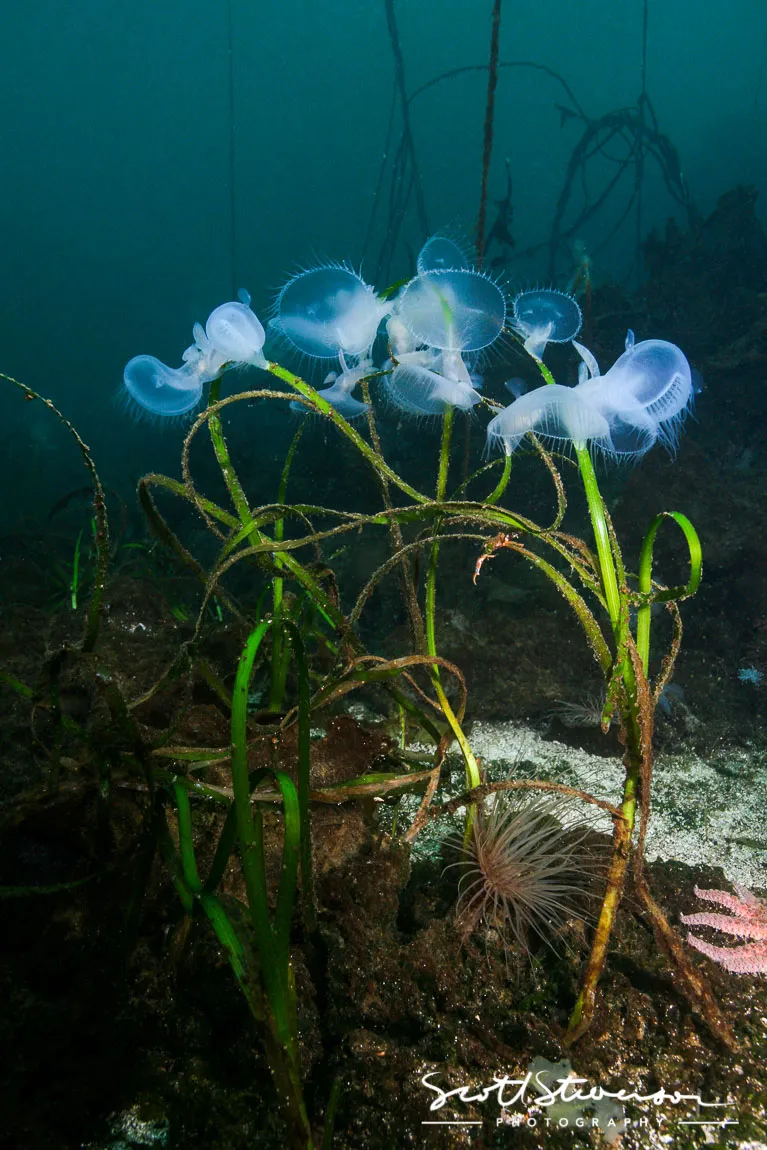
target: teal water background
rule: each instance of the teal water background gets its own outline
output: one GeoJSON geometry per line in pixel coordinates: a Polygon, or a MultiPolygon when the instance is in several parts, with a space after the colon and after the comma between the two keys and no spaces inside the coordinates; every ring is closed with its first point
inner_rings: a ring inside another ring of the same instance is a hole
{"type": "MultiPolygon", "coordinates": [[[[182,433],[133,423],[115,403],[124,363],[136,353],[152,353],[175,365],[191,338],[191,325],[244,285],[262,316],[286,274],[320,256],[359,263],[379,171],[392,99],[394,69],[383,0],[298,0],[215,3],[198,0],[117,3],[34,1],[6,9],[0,41],[0,203],[2,210],[0,368],[54,399],[91,444],[106,483],[127,494],[143,471],[174,467],[182,433]],[[232,131],[235,151],[233,196],[229,185],[232,131]]],[[[759,0],[738,0],[724,8],[713,0],[651,0],[648,11],[647,85],[662,129],[675,142],[691,193],[703,213],[733,184],[751,182],[767,195],[765,57],[767,10],[759,0]]],[[[636,102],[640,87],[643,4],[602,0],[507,0],[503,13],[500,59],[537,61],[563,74],[590,117],[636,102]]],[[[504,158],[511,160],[514,183],[514,232],[518,247],[547,238],[565,164],[580,129],[560,124],[561,89],[541,73],[507,68],[499,77],[490,197],[504,194],[504,158]]],[[[478,203],[486,76],[478,71],[427,91],[413,106],[413,124],[430,225],[473,231],[478,203]]],[[[45,413],[0,389],[0,490],[14,492],[0,513],[3,531],[27,513],[36,513],[85,480],[76,455],[45,413]]],[[[395,0],[409,91],[447,70],[488,61],[491,4],[468,0],[395,0]]],[[[657,177],[647,185],[645,224],[661,223],[673,208],[657,177]]],[[[627,254],[617,244],[598,271],[620,274],[627,254]]],[[[415,251],[424,238],[411,211],[404,233],[415,251]]],[[[385,211],[382,203],[366,267],[382,242],[385,211]]],[[[411,271],[403,245],[392,272],[399,276],[411,271]]],[[[522,282],[544,274],[544,263],[519,270],[522,282]]]]}

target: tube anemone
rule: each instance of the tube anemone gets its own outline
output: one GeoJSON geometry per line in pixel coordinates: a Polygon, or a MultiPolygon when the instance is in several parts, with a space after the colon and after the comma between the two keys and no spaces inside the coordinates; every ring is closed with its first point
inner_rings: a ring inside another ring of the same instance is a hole
{"type": "Polygon", "coordinates": [[[452,866],[463,867],[456,907],[456,921],[464,940],[481,924],[500,933],[508,963],[512,949],[531,957],[531,933],[539,935],[554,949],[552,940],[568,920],[585,918],[581,904],[588,893],[593,871],[584,843],[590,827],[583,823],[562,825],[563,804],[561,800],[523,797],[511,792],[496,792],[489,807],[483,807],[474,819],[469,840],[460,847],[463,858],[452,866]]]}

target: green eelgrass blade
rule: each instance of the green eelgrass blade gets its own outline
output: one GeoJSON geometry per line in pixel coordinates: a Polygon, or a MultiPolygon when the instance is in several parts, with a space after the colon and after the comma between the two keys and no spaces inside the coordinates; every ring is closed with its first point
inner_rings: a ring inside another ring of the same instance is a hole
{"type": "Polygon", "coordinates": [[[289,965],[289,930],[296,884],[300,839],[300,818],[298,800],[294,784],[283,772],[264,769],[255,772],[255,784],[271,774],[282,792],[284,811],[283,859],[274,924],[271,920],[268,907],[263,844],[263,827],[260,807],[251,807],[251,787],[247,762],[247,699],[254,662],[263,639],[272,622],[267,620],[260,623],[248,636],[239,661],[233,693],[231,724],[231,764],[238,837],[249,906],[261,959],[261,966],[265,987],[277,1030],[287,1050],[296,1058],[296,1037],[292,1019],[289,965]]]}
{"type": "Polygon", "coordinates": [[[26,698],[35,698],[35,691],[27,686],[21,681],[7,671],[0,670],[0,683],[4,683],[17,693],[26,698]]]}
{"type": "Polygon", "coordinates": [[[109,530],[104,490],[88,447],[74,427],[51,401],[40,395],[23,383],[0,371],[0,378],[20,389],[27,400],[40,402],[52,412],[73,437],[81,453],[85,465],[89,472],[93,489],[93,505],[96,524],[95,540],[97,558],[92,591],[87,613],[82,647],[85,652],[90,652],[94,649],[98,634],[102,603],[109,560],[109,530]]]}
{"type": "Polygon", "coordinates": [[[309,807],[311,738],[310,731],[310,686],[307,660],[301,634],[296,624],[288,623],[285,629],[290,636],[298,671],[298,798],[300,822],[300,851],[304,918],[309,931],[316,929],[316,912],[314,900],[310,811],[309,807]]]}
{"type": "Polygon", "coordinates": [[[79,887],[92,880],[96,875],[90,875],[80,879],[48,885],[8,886],[0,886],[0,898],[11,898],[50,894],[79,887]]]}
{"type": "Polygon", "coordinates": [[[80,552],[83,530],[81,529],[77,537],[74,550],[71,579],[70,584],[70,604],[73,611],[77,611],[77,596],[79,585],[79,574],[80,552]]]}
{"type": "MultiPolygon", "coordinates": [[[[269,710],[276,712],[282,709],[284,699],[289,658],[284,649],[284,632],[280,625],[283,606],[284,579],[276,573],[272,579],[273,620],[272,637],[272,659],[269,710]]],[[[304,429],[302,422],[295,433],[286,457],[281,476],[277,499],[278,504],[285,504],[289,476],[294,457],[304,429]]],[[[284,538],[285,518],[280,518],[275,522],[273,537],[276,543],[281,543],[284,538]]],[[[272,558],[278,571],[284,562],[276,552],[272,558]]]]}
{"type": "Polygon", "coordinates": [[[660,512],[652,521],[641,546],[638,575],[638,589],[640,594],[647,597],[637,610],[637,647],[646,675],[649,667],[651,614],[652,603],[675,601],[689,597],[697,592],[702,576],[702,551],[699,537],[689,518],[678,512],[660,512]],[[665,519],[672,519],[683,532],[688,548],[690,567],[690,573],[686,584],[670,588],[652,590],[652,572],[654,545],[659,527],[665,519]]]}

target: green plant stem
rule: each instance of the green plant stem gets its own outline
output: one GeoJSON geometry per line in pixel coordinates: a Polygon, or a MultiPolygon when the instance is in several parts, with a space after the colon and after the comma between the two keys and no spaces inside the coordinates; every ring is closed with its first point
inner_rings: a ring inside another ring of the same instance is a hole
{"type": "Polygon", "coordinates": [[[591,457],[586,447],[575,445],[577,461],[586,496],[595,539],[603,592],[614,633],[618,635],[621,614],[620,597],[610,536],[607,524],[603,500],[600,493],[591,457]]]}
{"type": "MultiPolygon", "coordinates": [[[[480,785],[481,779],[478,764],[460,723],[451,706],[442,685],[438,665],[432,665],[430,676],[441,707],[463,756],[466,770],[467,790],[480,785]]],[[[436,601],[436,577],[440,545],[439,534],[442,517],[436,516],[434,526],[434,538],[432,543],[426,580],[425,619],[427,650],[430,655],[437,656],[435,623],[436,601]]],[[[435,500],[439,503],[444,500],[448,481],[450,445],[454,409],[450,406],[444,414],[435,500]]]]}
{"type": "MultiPolygon", "coordinates": [[[[626,740],[625,775],[620,819],[614,820],[613,851],[607,878],[607,883],[590,953],[582,978],[581,987],[569,1023],[565,1041],[571,1043],[577,1040],[589,1026],[595,1009],[597,987],[605,961],[616,914],[622,897],[630,854],[631,841],[636,819],[638,794],[643,762],[643,740],[635,669],[626,649],[629,641],[627,589],[618,584],[618,569],[624,582],[623,567],[616,541],[611,533],[590,454],[585,444],[573,444],[586,497],[595,540],[601,585],[614,637],[616,653],[613,673],[620,674],[623,680],[623,704],[620,709],[626,740]]],[[[539,370],[548,384],[554,384],[554,378],[544,364],[538,359],[539,370]]],[[[608,699],[612,698],[612,673],[608,685],[608,699]]]]}
{"type": "Polygon", "coordinates": [[[77,600],[79,584],[79,573],[80,551],[83,530],[81,529],[77,538],[74,550],[71,579],[70,584],[70,603],[72,611],[77,611],[77,600]]]}
{"type": "Polygon", "coordinates": [[[233,691],[231,721],[231,766],[238,839],[250,913],[260,960],[260,969],[269,1006],[269,1020],[276,1045],[271,1057],[276,1080],[286,1092],[285,1099],[296,1134],[306,1147],[312,1147],[311,1130],[301,1088],[297,1035],[296,994],[289,953],[290,925],[295,892],[300,843],[300,807],[294,784],[282,771],[260,770],[254,773],[254,785],[271,773],[282,794],[284,826],[283,859],[273,926],[270,917],[266,886],[262,815],[259,806],[251,807],[251,784],[247,761],[247,700],[254,662],[270,622],[264,620],[248,636],[239,661],[233,691]]]}
{"type": "Polygon", "coordinates": [[[637,648],[646,676],[649,671],[651,612],[653,602],[677,601],[695,594],[702,578],[702,549],[698,535],[689,519],[679,512],[660,512],[652,521],[641,545],[638,570],[638,592],[647,599],[639,607],[637,613],[637,648]],[[687,542],[690,562],[690,573],[687,584],[653,592],[652,575],[654,545],[659,527],[667,519],[671,519],[681,528],[687,542]]]}
{"type": "MultiPolygon", "coordinates": [[[[426,581],[425,600],[425,614],[427,649],[429,654],[436,655],[435,615],[436,607],[436,575],[440,546],[439,533],[443,517],[439,515],[434,518],[434,536],[430,552],[426,581]]],[[[443,417],[442,432],[435,499],[438,504],[445,499],[449,466],[450,445],[453,417],[453,408],[449,406],[443,417]]],[[[439,669],[434,667],[433,677],[439,678],[439,669]]]]}
{"type": "MultiPolygon", "coordinates": [[[[586,496],[596,544],[603,591],[613,630],[617,638],[620,621],[620,597],[610,536],[606,520],[604,505],[598,485],[592,461],[587,447],[583,444],[573,443],[586,496]]],[[[552,373],[540,359],[534,357],[540,372],[546,383],[550,385],[555,383],[552,373]]]]}
{"type": "Polygon", "coordinates": [[[376,473],[384,476],[395,486],[411,497],[417,503],[425,503],[429,500],[399,476],[375,451],[343,417],[339,412],[303,380],[278,364],[269,361],[266,368],[269,372],[290,385],[310,402],[312,407],[326,416],[357,449],[370,464],[376,473]]]}
{"type": "MultiPolygon", "coordinates": [[[[270,547],[275,541],[259,530],[255,523],[246,497],[231,461],[223,432],[220,416],[216,410],[209,418],[210,434],[215,454],[232,501],[243,528],[248,529],[247,535],[253,547],[270,547]]],[[[343,628],[346,623],[344,617],[310,573],[289,553],[280,551],[279,563],[293,575],[334,626],[343,628]]],[[[209,401],[209,406],[214,407],[218,401],[220,389],[220,378],[211,382],[209,401]]],[[[273,561],[277,564],[278,558],[272,553],[273,561]]],[[[285,373],[293,379],[291,373],[285,373]]],[[[309,391],[308,385],[303,386],[309,391]]]]}
{"type": "Polygon", "coordinates": [[[287,1051],[294,1051],[294,1036],[291,1031],[287,1001],[289,990],[286,979],[286,971],[282,969],[269,915],[266,890],[261,817],[259,808],[251,809],[250,786],[247,761],[247,705],[249,686],[255,659],[262,641],[271,624],[265,620],[253,630],[247,640],[239,661],[233,693],[231,720],[231,765],[234,802],[244,878],[257,942],[265,960],[262,971],[268,997],[274,1011],[277,1027],[287,1051]]]}
{"type": "Polygon", "coordinates": [[[23,383],[0,371],[0,378],[20,389],[27,400],[40,402],[52,412],[73,437],[80,451],[91,478],[94,494],[94,516],[96,523],[95,542],[97,553],[97,559],[82,644],[83,652],[92,652],[97,642],[106,577],[109,563],[109,538],[108,521],[104,491],[89,449],[74,427],[51,401],[43,397],[23,383]]]}
{"type": "Polygon", "coordinates": [[[317,922],[314,894],[310,807],[310,789],[311,785],[310,770],[311,736],[310,728],[311,706],[309,673],[304,645],[299,628],[291,622],[288,626],[297,666],[298,690],[298,764],[297,773],[301,834],[301,856],[302,902],[304,921],[309,932],[316,930],[317,922]]]}
{"type": "Polygon", "coordinates": [[[511,474],[511,469],[512,459],[510,454],[504,457],[502,473],[497,485],[484,502],[490,505],[497,503],[504,493],[508,484],[511,474]]]}
{"type": "Polygon", "coordinates": [[[623,894],[637,809],[637,801],[642,760],[642,735],[637,707],[637,687],[634,668],[626,652],[628,637],[628,605],[625,599],[627,592],[619,589],[616,568],[616,554],[591,458],[586,446],[576,446],[576,453],[595,538],[602,588],[616,644],[616,671],[621,673],[625,692],[621,715],[626,738],[625,773],[620,819],[614,823],[613,850],[606,887],[589,958],[583,976],[580,990],[568,1027],[566,1042],[575,1042],[589,1026],[595,1009],[597,987],[604,965],[617,911],[623,894]]]}
{"type": "MultiPolygon", "coordinates": [[[[412,643],[415,650],[422,650],[425,642],[424,624],[418,603],[411,562],[409,554],[403,554],[400,566],[401,585],[403,598],[410,625],[412,643]]],[[[371,396],[369,379],[365,377],[360,382],[363,399],[368,405],[366,416],[371,443],[380,461],[385,462],[375,419],[371,396]]],[[[404,546],[404,539],[401,526],[393,516],[389,522],[389,528],[393,553],[402,553],[404,546]]],[[[379,469],[376,474],[384,506],[390,513],[393,509],[390,493],[388,476],[379,469]]]]}
{"type": "MultiPolygon", "coordinates": [[[[272,579],[272,593],[273,607],[272,614],[274,625],[272,629],[272,659],[269,709],[274,712],[280,711],[283,705],[287,671],[287,659],[283,650],[284,634],[281,626],[284,585],[284,579],[276,573],[272,579]]],[[[288,480],[292,464],[303,430],[304,425],[300,424],[295,434],[285,460],[279,486],[277,500],[278,504],[285,504],[288,480]]],[[[284,538],[285,517],[280,517],[274,524],[274,541],[280,544],[284,538]]],[[[273,560],[277,569],[284,565],[284,557],[276,551],[273,560]]]]}
{"type": "Polygon", "coordinates": [[[608,872],[606,890],[596,928],[589,957],[582,976],[581,987],[568,1026],[564,1040],[567,1045],[577,1041],[589,1027],[593,1016],[596,999],[596,990],[606,957],[615,917],[622,897],[630,854],[630,847],[636,813],[638,771],[627,771],[621,808],[621,819],[615,819],[612,856],[608,872]]]}

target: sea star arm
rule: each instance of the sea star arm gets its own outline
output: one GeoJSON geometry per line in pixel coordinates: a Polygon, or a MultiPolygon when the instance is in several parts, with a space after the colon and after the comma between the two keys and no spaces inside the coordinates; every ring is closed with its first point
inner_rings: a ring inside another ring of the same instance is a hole
{"type": "MultiPolygon", "coordinates": [[[[695,886],[694,891],[697,898],[722,906],[736,914],[742,914],[745,908],[743,904],[750,901],[738,896],[740,895],[743,888],[736,888],[738,895],[734,895],[728,892],[715,889],[702,889],[695,886]]],[[[745,892],[750,895],[752,892],[745,892]]]]}
{"type": "Polygon", "coordinates": [[[681,922],[689,926],[708,926],[719,931],[736,937],[760,940],[767,940],[767,921],[757,921],[736,917],[711,913],[697,913],[689,915],[680,915],[681,922]]]}
{"type": "Polygon", "coordinates": [[[688,943],[732,973],[747,974],[767,973],[767,944],[759,942],[751,945],[729,948],[713,946],[688,933],[687,939],[688,943]]]}

